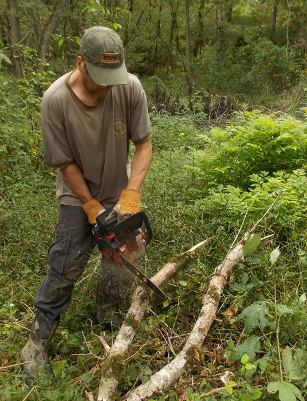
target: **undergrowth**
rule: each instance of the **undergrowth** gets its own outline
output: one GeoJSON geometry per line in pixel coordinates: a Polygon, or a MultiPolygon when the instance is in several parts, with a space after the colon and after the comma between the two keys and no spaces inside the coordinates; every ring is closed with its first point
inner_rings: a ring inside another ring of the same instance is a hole
{"type": "MultiPolygon", "coordinates": [[[[151,170],[143,186],[143,208],[148,215],[154,232],[154,238],[138,267],[151,276],[171,258],[207,238],[213,236],[209,244],[188,266],[162,287],[169,297],[167,302],[154,298],[132,346],[118,394],[118,400],[134,386],[149,380],[152,374],[174,358],[180,351],[198,315],[210,276],[232,246],[261,219],[256,231],[258,237],[274,234],[272,245],[246,255],[246,260],[235,268],[234,277],[222,297],[218,313],[202,348],[196,354],[191,372],[183,372],[180,381],[172,388],[154,396],[151,400],[243,400],[302,400],[307,398],[306,301],[306,268],[307,262],[306,239],[306,122],[284,115],[265,115],[251,112],[235,114],[226,126],[210,129],[194,120],[193,115],[152,114],[154,154],[151,170]]],[[[1,108],[7,112],[1,127],[0,170],[4,178],[1,190],[2,200],[0,275],[1,291],[0,326],[0,356],[1,360],[0,395],[2,400],[83,400],[85,390],[96,392],[99,383],[100,365],[104,352],[97,336],[104,330],[96,320],[95,288],[100,271],[98,251],[94,253],[88,267],[75,289],[71,304],[64,314],[50,347],[50,357],[55,379],[47,383],[43,379],[28,384],[21,370],[19,352],[27,340],[28,328],[34,314],[33,298],[38,287],[48,270],[46,259],[48,247],[53,238],[58,209],[54,192],[55,173],[45,168],[40,155],[41,145],[37,123],[38,111],[35,101],[30,112],[15,108],[7,102],[1,108]],[[16,130],[11,125],[9,119],[14,119],[16,130]]],[[[105,332],[105,340],[111,345],[117,332],[105,332]]]]}

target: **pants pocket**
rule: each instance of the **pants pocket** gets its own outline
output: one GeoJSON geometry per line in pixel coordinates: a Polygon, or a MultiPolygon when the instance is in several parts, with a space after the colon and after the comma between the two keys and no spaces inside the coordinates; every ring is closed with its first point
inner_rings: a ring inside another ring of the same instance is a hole
{"type": "Polygon", "coordinates": [[[67,264],[69,256],[69,250],[71,241],[72,229],[68,229],[64,225],[58,224],[56,228],[56,234],[55,238],[50,247],[48,253],[48,257],[47,261],[50,266],[56,271],[60,274],[64,272],[66,264],[67,264]]]}

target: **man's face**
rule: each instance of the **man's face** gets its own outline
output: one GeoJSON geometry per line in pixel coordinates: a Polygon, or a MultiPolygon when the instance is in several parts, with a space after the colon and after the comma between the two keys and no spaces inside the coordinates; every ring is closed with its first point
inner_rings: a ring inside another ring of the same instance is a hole
{"type": "Polygon", "coordinates": [[[84,86],[87,91],[94,96],[102,97],[100,96],[102,96],[112,89],[113,86],[101,86],[96,84],[91,78],[86,67],[86,61],[82,60],[79,65],[79,70],[81,74],[81,79],[84,86]]]}

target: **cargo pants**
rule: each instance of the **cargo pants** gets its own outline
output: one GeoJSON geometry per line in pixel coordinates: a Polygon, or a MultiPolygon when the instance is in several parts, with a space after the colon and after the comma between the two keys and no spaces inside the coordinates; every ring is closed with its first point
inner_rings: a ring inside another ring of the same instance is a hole
{"type": "MultiPolygon", "coordinates": [[[[73,289],[77,281],[82,274],[97,243],[92,231],[92,225],[88,223],[87,217],[82,208],[77,206],[60,205],[58,221],[56,228],[55,238],[50,247],[48,253],[48,263],[50,267],[49,272],[37,291],[34,301],[34,305],[44,313],[46,317],[51,320],[55,320],[59,318],[62,312],[66,309],[70,302],[73,289]]],[[[132,282],[133,278],[132,274],[125,268],[118,269],[109,263],[105,257],[102,257],[102,274],[99,280],[99,290],[97,294],[100,308],[116,308],[124,294],[129,288],[132,282]]]]}

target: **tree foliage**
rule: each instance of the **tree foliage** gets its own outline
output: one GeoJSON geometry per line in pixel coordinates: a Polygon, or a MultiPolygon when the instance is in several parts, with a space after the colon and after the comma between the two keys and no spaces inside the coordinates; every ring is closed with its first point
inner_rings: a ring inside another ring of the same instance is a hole
{"type": "Polygon", "coordinates": [[[22,2],[18,0],[1,1],[0,5],[1,9],[0,52],[11,57],[14,65],[14,73],[19,77],[24,76],[27,66],[27,61],[23,55],[30,50],[36,57],[37,69],[42,70],[45,63],[49,63],[56,71],[63,72],[74,65],[75,57],[78,51],[78,41],[84,29],[97,24],[109,26],[118,31],[123,40],[126,49],[128,66],[131,72],[149,76],[156,75],[190,94],[195,90],[249,93],[262,90],[282,91],[299,82],[306,68],[307,33],[306,28],[307,4],[302,0],[263,1],[221,0],[217,1],[191,0],[182,1],[174,0],[153,0],[146,2],[139,0],[129,0],[106,1],[92,0],[72,1],[62,0],[54,1],[22,2]]]}

